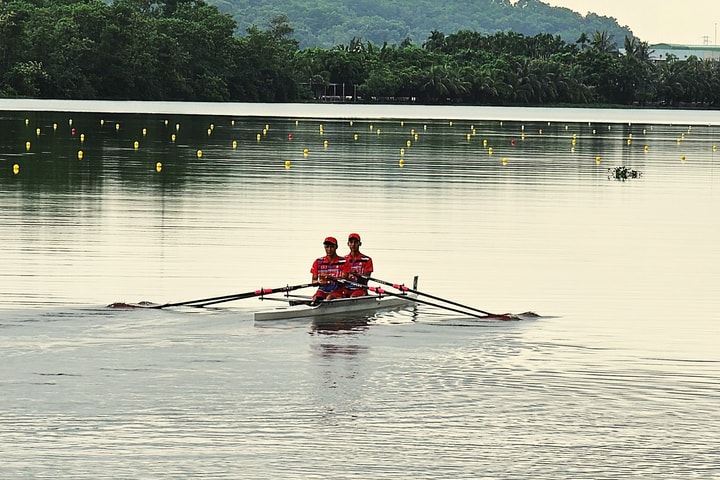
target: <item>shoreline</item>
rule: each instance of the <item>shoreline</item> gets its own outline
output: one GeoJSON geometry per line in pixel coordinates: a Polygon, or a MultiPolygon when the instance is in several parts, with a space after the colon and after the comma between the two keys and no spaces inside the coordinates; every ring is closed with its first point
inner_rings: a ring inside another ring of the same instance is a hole
{"type": "Polygon", "coordinates": [[[137,114],[222,116],[238,117],[345,119],[402,119],[425,120],[525,121],[634,123],[708,125],[720,125],[720,112],[713,110],[640,108],[634,109],[618,108],[481,106],[439,105],[354,104],[343,103],[247,103],[225,102],[187,102],[31,99],[0,99],[0,111],[31,112],[63,112],[137,114]]]}

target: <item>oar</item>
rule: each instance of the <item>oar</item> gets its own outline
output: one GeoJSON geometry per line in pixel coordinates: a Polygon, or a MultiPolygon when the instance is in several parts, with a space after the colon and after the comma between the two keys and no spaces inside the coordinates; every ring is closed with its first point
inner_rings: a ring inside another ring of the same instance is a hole
{"type": "Polygon", "coordinates": [[[226,302],[268,294],[283,292],[289,292],[295,290],[319,285],[316,283],[306,283],[297,285],[280,287],[271,289],[265,289],[263,288],[248,292],[201,299],[157,305],[151,305],[144,308],[155,308],[157,309],[169,307],[182,306],[203,307],[214,304],[226,302]]]}
{"type": "Polygon", "coordinates": [[[357,276],[365,279],[371,281],[389,286],[404,292],[408,292],[428,297],[429,298],[446,303],[484,314],[486,316],[508,319],[512,318],[508,315],[504,314],[496,314],[482,310],[450,300],[419,291],[405,286],[405,285],[394,283],[368,276],[365,276],[356,274],[357,276]]]}
{"type": "Polygon", "coordinates": [[[384,295],[388,295],[403,298],[413,302],[431,306],[465,315],[469,315],[478,318],[488,318],[491,316],[485,315],[480,315],[470,312],[461,310],[416,298],[410,296],[406,293],[398,293],[387,291],[380,287],[367,287],[368,290],[376,293],[380,296],[384,295]]]}
{"type": "Polygon", "coordinates": [[[465,315],[469,315],[478,318],[490,318],[490,315],[479,315],[475,313],[465,311],[427,301],[412,297],[405,293],[398,293],[387,291],[380,287],[373,287],[362,284],[360,284],[347,280],[341,279],[337,279],[340,283],[349,284],[355,286],[361,287],[378,294],[377,296],[388,295],[405,299],[413,302],[427,305],[451,311],[465,315]]]}

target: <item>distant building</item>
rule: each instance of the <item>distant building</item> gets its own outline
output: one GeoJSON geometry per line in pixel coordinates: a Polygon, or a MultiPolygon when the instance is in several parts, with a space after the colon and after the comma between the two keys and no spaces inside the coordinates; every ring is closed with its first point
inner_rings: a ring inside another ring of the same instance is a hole
{"type": "Polygon", "coordinates": [[[649,45],[650,55],[650,60],[665,61],[670,54],[680,60],[685,60],[692,56],[705,60],[720,60],[720,46],[714,45],[690,45],[676,44],[661,43],[657,44],[649,45]]]}

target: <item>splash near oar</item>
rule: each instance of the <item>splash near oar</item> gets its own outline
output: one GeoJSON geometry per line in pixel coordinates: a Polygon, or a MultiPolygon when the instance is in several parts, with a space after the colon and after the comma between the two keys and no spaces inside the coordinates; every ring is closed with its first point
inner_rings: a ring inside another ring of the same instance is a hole
{"type": "MultiPolygon", "coordinates": [[[[473,307],[427,293],[419,291],[413,288],[410,288],[402,284],[394,283],[368,276],[364,276],[366,280],[371,281],[392,287],[402,292],[414,293],[419,296],[424,296],[434,300],[475,312],[483,314],[482,318],[494,318],[502,320],[513,320],[517,318],[514,315],[508,314],[497,314],[489,312],[473,307]]],[[[445,307],[440,307],[453,311],[458,311],[445,307]]],[[[435,304],[430,305],[439,306],[435,304]]],[[[479,317],[478,315],[471,315],[479,317]]]]}
{"type": "Polygon", "coordinates": [[[317,286],[317,283],[306,283],[297,285],[280,287],[269,289],[262,288],[247,292],[226,295],[178,302],[161,304],[157,304],[149,302],[140,302],[136,304],[130,304],[122,302],[118,302],[108,305],[109,308],[143,308],[158,309],[181,306],[185,306],[202,308],[211,305],[271,294],[288,292],[304,288],[317,286]]]}

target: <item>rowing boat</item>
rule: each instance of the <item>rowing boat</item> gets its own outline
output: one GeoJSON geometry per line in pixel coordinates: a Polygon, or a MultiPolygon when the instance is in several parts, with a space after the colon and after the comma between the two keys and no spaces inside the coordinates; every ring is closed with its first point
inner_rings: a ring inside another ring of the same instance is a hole
{"type": "Polygon", "coordinates": [[[367,314],[380,311],[397,310],[413,304],[413,294],[392,296],[386,295],[372,295],[357,297],[343,298],[325,301],[317,305],[301,304],[291,302],[287,305],[254,313],[254,321],[284,320],[306,318],[313,318],[333,316],[337,317],[349,314],[367,314]]]}
{"type": "MultiPolygon", "coordinates": [[[[394,294],[386,293],[384,294],[375,294],[364,296],[328,300],[316,305],[311,305],[304,302],[296,302],[288,299],[288,304],[267,310],[255,312],[253,316],[255,321],[284,320],[307,318],[316,318],[323,317],[327,318],[331,316],[340,317],[350,314],[368,314],[381,311],[398,310],[415,304],[416,295],[411,293],[394,294]]],[[[417,283],[416,276],[413,283],[416,289],[417,283]]]]}

